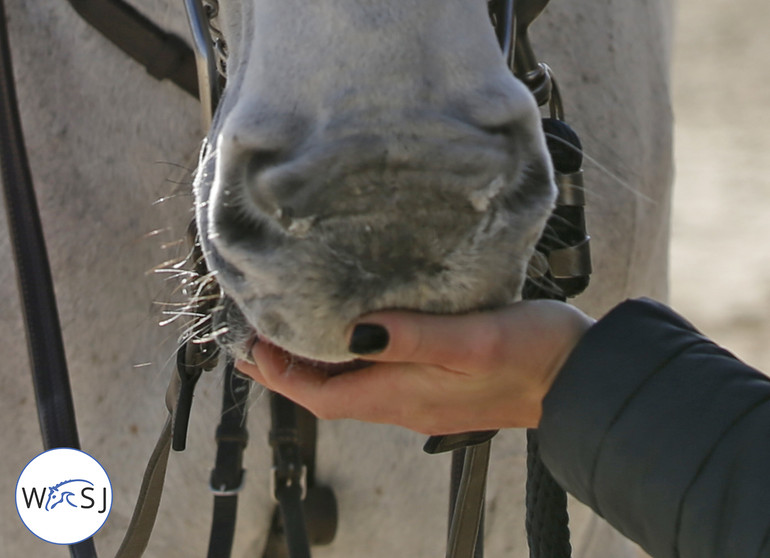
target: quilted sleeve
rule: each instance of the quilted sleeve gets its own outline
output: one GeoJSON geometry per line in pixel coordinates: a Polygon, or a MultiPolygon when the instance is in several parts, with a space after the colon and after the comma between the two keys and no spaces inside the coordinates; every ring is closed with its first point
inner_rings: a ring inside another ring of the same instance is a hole
{"type": "Polygon", "coordinates": [[[544,462],[561,485],[656,558],[729,558],[770,557],[770,380],[700,334],[689,323],[659,303],[644,299],[626,301],[595,324],[573,351],[546,398],[540,428],[541,451],[544,462]]]}

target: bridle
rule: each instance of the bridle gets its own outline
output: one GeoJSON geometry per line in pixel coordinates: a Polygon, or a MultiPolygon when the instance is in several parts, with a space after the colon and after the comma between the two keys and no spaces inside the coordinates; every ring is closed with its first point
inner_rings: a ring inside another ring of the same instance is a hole
{"type": "MultiPolygon", "coordinates": [[[[80,448],[52,282],[18,112],[3,2],[0,0],[0,159],[8,219],[16,261],[40,424],[45,448],[64,447],[80,448]]],[[[524,298],[565,298],[579,294],[587,285],[590,272],[590,255],[583,213],[584,200],[579,140],[563,122],[564,113],[558,88],[549,67],[537,62],[526,31],[550,0],[488,0],[489,12],[503,53],[515,75],[529,87],[540,105],[550,105],[551,118],[544,120],[559,187],[557,206],[532,261],[524,298]]],[[[200,98],[204,123],[211,125],[226,74],[227,47],[222,36],[212,21],[217,15],[218,0],[185,0],[193,39],[193,51],[181,39],[158,28],[122,0],[68,0],[75,10],[88,22],[142,65],[157,79],[168,79],[200,98]]],[[[310,557],[310,543],[330,543],[336,528],[336,502],[330,489],[314,482],[315,419],[305,411],[277,394],[271,396],[274,495],[281,513],[275,513],[264,558],[286,556],[297,558],[310,557]],[[280,549],[280,535],[284,532],[289,554],[280,549]]],[[[169,413],[147,467],[131,524],[117,557],[142,556],[155,522],[170,448],[184,450],[194,387],[201,374],[216,367],[218,350],[212,340],[186,339],[177,353],[177,374],[173,374],[165,399],[169,413]]],[[[430,437],[424,448],[428,453],[452,452],[452,486],[447,558],[482,557],[483,503],[491,440],[496,431],[430,437]]],[[[249,382],[234,372],[232,359],[225,364],[223,409],[217,433],[218,451],[210,482],[215,498],[209,557],[229,557],[234,532],[237,495],[243,481],[242,457],[247,439],[245,423],[249,382]]],[[[528,431],[527,531],[531,557],[567,558],[570,554],[565,495],[538,458],[536,431],[528,431]]],[[[205,264],[194,233],[191,229],[192,264],[200,275],[205,275],[205,264]]],[[[70,546],[72,557],[96,557],[92,539],[70,546]]]]}

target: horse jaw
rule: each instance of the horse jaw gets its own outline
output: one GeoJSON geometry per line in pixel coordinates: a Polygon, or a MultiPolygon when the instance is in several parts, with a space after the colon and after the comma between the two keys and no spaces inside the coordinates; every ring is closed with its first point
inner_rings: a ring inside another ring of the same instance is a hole
{"type": "Polygon", "coordinates": [[[238,354],[255,333],[294,354],[319,361],[338,362],[351,359],[346,341],[349,324],[364,313],[390,307],[451,314],[498,306],[518,298],[527,263],[554,201],[554,186],[536,105],[527,90],[509,74],[486,15],[486,2],[414,0],[391,5],[333,0],[320,8],[291,1],[223,4],[222,22],[230,50],[228,83],[196,183],[198,222],[208,263],[232,301],[220,315],[230,329],[227,341],[238,354]],[[296,34],[277,36],[275,30],[293,26],[296,34]]]}

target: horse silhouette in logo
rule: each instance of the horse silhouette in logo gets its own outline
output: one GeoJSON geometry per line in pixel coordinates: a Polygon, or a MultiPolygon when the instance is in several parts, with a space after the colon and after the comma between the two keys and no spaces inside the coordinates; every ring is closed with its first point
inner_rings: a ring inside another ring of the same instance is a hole
{"type": "Polygon", "coordinates": [[[67,480],[53,486],[49,487],[48,497],[46,501],[45,508],[46,511],[50,511],[60,504],[64,502],[76,509],[78,506],[69,499],[76,494],[68,489],[70,488],[64,486],[73,483],[86,483],[93,487],[93,483],[87,480],[81,479],[70,479],[72,480],[67,480]]]}

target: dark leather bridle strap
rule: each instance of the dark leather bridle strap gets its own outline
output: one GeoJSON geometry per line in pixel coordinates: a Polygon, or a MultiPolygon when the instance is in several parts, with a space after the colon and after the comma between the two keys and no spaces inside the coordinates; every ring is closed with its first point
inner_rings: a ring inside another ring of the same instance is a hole
{"type": "MultiPolygon", "coordinates": [[[[34,389],[44,448],[80,447],[73,402],[51,273],[20,121],[3,1],[0,0],[0,167],[12,246],[14,251],[34,389]]],[[[134,516],[118,555],[124,557],[141,557],[145,548],[157,514],[171,441],[171,416],[164,426],[147,468],[134,516]]],[[[122,41],[131,34],[130,29],[141,25],[142,18],[134,11],[122,8],[116,3],[106,10],[90,2],[71,2],[90,23],[101,16],[102,30],[107,23],[115,23],[113,38],[122,41]],[[104,17],[116,17],[114,22],[107,22],[104,17]],[[130,20],[136,25],[124,23],[130,20]]],[[[184,78],[183,63],[179,67],[162,62],[163,54],[156,52],[161,62],[147,67],[157,77],[176,77],[191,93],[190,84],[195,85],[194,63],[192,80],[184,78]]],[[[75,558],[96,558],[96,549],[91,538],[70,546],[70,554],[75,558]]],[[[171,412],[176,400],[176,385],[172,379],[172,402],[167,395],[167,404],[171,412]]],[[[149,41],[151,49],[159,39],[170,45],[176,44],[175,40],[156,35],[157,41],[149,41]]],[[[133,41],[148,40],[148,34],[134,34],[133,41]]],[[[147,62],[150,50],[146,45],[144,57],[147,62]]]]}
{"type": "MultiPolygon", "coordinates": [[[[4,5],[0,0],[0,167],[11,241],[15,256],[18,283],[27,335],[28,354],[32,367],[32,378],[44,448],[69,447],[79,449],[79,440],[50,268],[19,116],[4,5]]],[[[97,555],[91,538],[70,546],[71,557],[89,558],[97,555]]]]}
{"type": "Polygon", "coordinates": [[[299,547],[299,552],[305,552],[304,546],[293,541],[307,538],[311,546],[329,545],[335,538],[338,520],[338,512],[335,494],[330,487],[319,484],[315,477],[318,421],[309,411],[280,396],[271,394],[271,416],[272,423],[270,439],[274,454],[274,463],[280,463],[274,471],[273,494],[278,503],[273,514],[262,558],[295,558],[291,548],[299,547]],[[296,460],[298,455],[302,468],[298,473],[300,488],[299,492],[287,491],[279,471],[286,468],[287,458],[296,460]],[[298,522],[300,507],[304,518],[304,523],[298,522]],[[280,445],[285,445],[281,455],[276,455],[280,445]]]}
{"type": "Polygon", "coordinates": [[[198,82],[195,58],[193,51],[181,38],[158,27],[134,8],[121,0],[68,0],[75,11],[88,23],[129,56],[145,67],[149,74],[159,80],[168,79],[193,96],[198,98],[198,82]]]}
{"type": "Polygon", "coordinates": [[[270,443],[273,449],[273,495],[277,501],[288,554],[292,558],[310,558],[310,543],[303,505],[307,489],[307,469],[304,465],[302,457],[302,444],[298,421],[296,404],[279,394],[271,392],[270,399],[272,428],[270,434],[270,443]]]}
{"type": "MultiPolygon", "coordinates": [[[[14,251],[36,401],[44,448],[80,447],[61,331],[50,268],[19,116],[3,0],[0,0],[0,167],[12,246],[14,251]]],[[[82,17],[133,58],[145,66],[148,72],[157,79],[170,79],[189,93],[197,96],[196,66],[192,52],[181,39],[159,29],[130,6],[118,0],[68,0],[82,17]]],[[[180,386],[178,375],[174,374],[166,397],[169,413],[146,469],[133,517],[117,556],[123,558],[138,558],[144,554],[157,513],[170,449],[180,386]]],[[[215,524],[234,521],[235,502],[229,497],[217,496],[215,524]]],[[[95,558],[97,553],[91,538],[69,547],[72,558],[95,558]]]]}
{"type": "Polygon", "coordinates": [[[238,495],[243,483],[244,471],[243,466],[243,453],[248,441],[248,434],[246,426],[250,381],[236,373],[232,359],[228,359],[224,375],[221,419],[216,431],[217,449],[215,466],[211,473],[210,486],[215,495],[211,530],[208,553],[208,558],[221,558],[230,556],[233,542],[237,515],[238,495]]]}
{"type": "Polygon", "coordinates": [[[0,162],[11,241],[15,256],[23,314],[27,329],[27,343],[33,370],[33,379],[44,446],[47,450],[54,447],[80,448],[63,345],[50,268],[20,121],[3,2],[0,2],[0,48],[2,59],[0,66],[0,162]]]}

